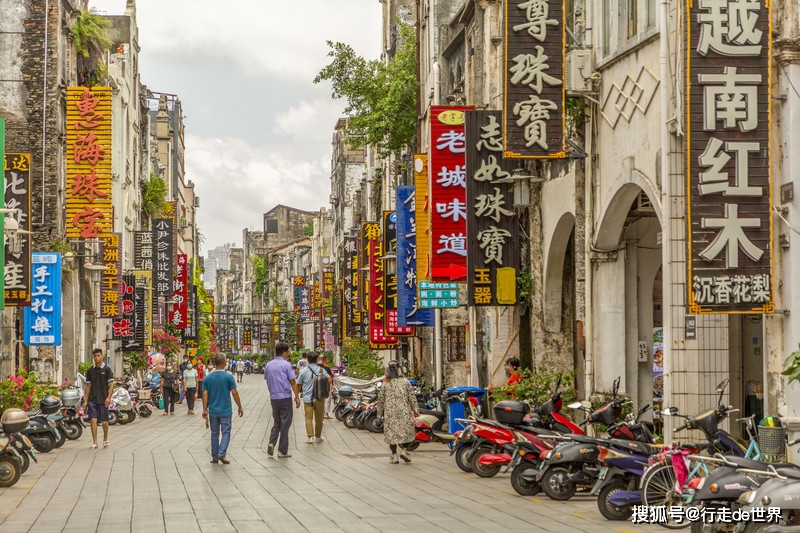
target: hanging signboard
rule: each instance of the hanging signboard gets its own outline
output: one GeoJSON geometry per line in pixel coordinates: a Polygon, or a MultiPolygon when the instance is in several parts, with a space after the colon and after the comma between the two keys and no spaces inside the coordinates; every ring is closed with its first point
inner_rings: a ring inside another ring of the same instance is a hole
{"type": "Polygon", "coordinates": [[[185,345],[189,348],[193,348],[197,347],[197,331],[199,311],[198,307],[197,286],[190,283],[187,292],[188,304],[187,304],[186,327],[181,332],[181,337],[185,345]]]}
{"type": "Polygon", "coordinates": [[[169,323],[180,329],[186,329],[186,320],[188,312],[188,260],[186,254],[177,254],[174,274],[172,298],[173,305],[168,317],[169,323]]]}
{"type": "Polygon", "coordinates": [[[467,213],[466,196],[466,163],[465,159],[466,145],[464,114],[471,107],[454,107],[432,106],[430,112],[431,121],[428,184],[429,191],[428,210],[430,229],[430,279],[434,281],[454,281],[465,280],[467,272],[466,263],[466,217],[467,213]]]}
{"type": "Polygon", "coordinates": [[[418,308],[417,291],[417,259],[418,247],[416,216],[416,194],[414,186],[398,186],[396,190],[397,220],[397,242],[396,253],[397,275],[397,309],[399,326],[434,326],[434,313],[430,311],[423,311],[418,308]]]}
{"type": "Polygon", "coordinates": [[[146,270],[134,270],[135,284],[136,288],[134,294],[135,299],[134,322],[134,339],[141,347],[152,345],[152,297],[153,293],[152,286],[152,271],[148,269],[146,270]]]}
{"type": "Polygon", "coordinates": [[[145,230],[143,231],[134,231],[134,268],[138,270],[154,270],[154,252],[153,231],[145,230]]]}
{"type": "Polygon", "coordinates": [[[414,215],[416,268],[415,266],[416,277],[421,280],[430,280],[431,242],[428,207],[429,196],[428,181],[428,154],[415,154],[414,159],[414,215]]]}
{"type": "Polygon", "coordinates": [[[97,238],[112,231],[113,227],[112,210],[112,128],[112,88],[95,86],[91,88],[83,87],[67,87],[66,102],[67,121],[66,136],[66,170],[67,174],[66,201],[66,237],[71,238],[97,238]]]}
{"type": "Polygon", "coordinates": [[[384,272],[383,268],[381,231],[380,224],[373,222],[366,222],[361,225],[363,239],[367,248],[369,271],[369,332],[370,350],[395,348],[398,338],[386,334],[384,326],[385,300],[383,290],[383,280],[384,272]]]}
{"type": "Polygon", "coordinates": [[[565,158],[564,69],[565,27],[563,22],[564,12],[562,0],[508,0],[506,4],[504,113],[503,120],[505,158],[565,158]]]}
{"type": "Polygon", "coordinates": [[[112,233],[112,234],[100,236],[100,254],[105,268],[102,272],[100,293],[101,299],[100,318],[108,318],[115,319],[120,315],[121,307],[120,301],[121,297],[120,289],[121,285],[120,238],[120,233],[112,233]]]}
{"type": "Polygon", "coordinates": [[[343,325],[343,338],[351,338],[357,335],[356,329],[356,325],[361,323],[361,313],[357,303],[358,301],[358,266],[359,268],[357,237],[353,236],[345,236],[343,240],[343,299],[342,299],[344,315],[343,325]]]}
{"type": "MultiPolygon", "coordinates": [[[[414,335],[414,328],[405,324],[401,326],[398,322],[398,278],[397,269],[393,272],[386,272],[384,267],[383,285],[385,308],[385,331],[389,336],[414,335]]],[[[397,266],[397,213],[393,211],[385,211],[383,215],[383,251],[386,256],[395,256],[394,263],[397,266]]],[[[382,261],[385,268],[387,262],[382,261]]]]}
{"type": "Polygon", "coordinates": [[[60,253],[34,252],[31,259],[32,271],[31,305],[24,307],[24,345],[29,346],[59,346],[62,342],[61,276],[62,277],[61,257],[60,253]]]}
{"type": "MultiPolygon", "coordinates": [[[[4,195],[4,208],[9,209],[19,209],[20,213],[0,216],[16,217],[21,230],[30,231],[30,153],[5,153],[4,162],[4,174],[5,178],[4,195]]],[[[7,238],[4,247],[5,266],[4,277],[4,294],[5,306],[16,306],[21,302],[28,300],[30,285],[30,240],[27,234],[20,234],[18,238],[22,247],[13,254],[7,238]]]]}
{"type": "Polygon", "coordinates": [[[168,218],[162,218],[154,221],[155,262],[154,279],[156,296],[168,299],[172,296],[173,290],[174,269],[173,262],[173,221],[168,218]]]}
{"type": "Polygon", "coordinates": [[[689,229],[689,310],[690,314],[709,313],[770,313],[773,309],[771,160],[771,67],[772,63],[771,6],[770,2],[752,2],[695,0],[688,3],[687,90],[687,158],[689,229]]]}
{"type": "Polygon", "coordinates": [[[121,279],[119,314],[112,322],[112,338],[116,340],[122,340],[122,351],[139,351],[144,347],[136,345],[134,328],[135,322],[135,276],[132,274],[123,274],[121,279]]]}
{"type": "Polygon", "coordinates": [[[509,164],[502,156],[501,111],[467,111],[466,116],[467,148],[467,195],[468,213],[467,220],[468,248],[467,265],[469,273],[467,288],[469,305],[514,305],[517,300],[517,276],[520,262],[519,245],[519,225],[517,216],[513,208],[513,183],[498,183],[498,181],[510,177],[509,164]]]}

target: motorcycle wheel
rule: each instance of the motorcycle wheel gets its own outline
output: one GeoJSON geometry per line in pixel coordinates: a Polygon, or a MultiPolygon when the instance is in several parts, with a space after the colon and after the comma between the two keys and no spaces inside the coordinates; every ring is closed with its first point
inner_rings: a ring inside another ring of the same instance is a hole
{"type": "Polygon", "coordinates": [[[537,481],[531,481],[523,479],[522,476],[525,472],[537,469],[534,465],[526,461],[523,461],[511,471],[511,485],[517,493],[523,496],[533,496],[537,494],[541,491],[541,484],[537,481]]]}
{"type": "Polygon", "coordinates": [[[609,497],[615,493],[621,491],[626,491],[628,487],[628,482],[618,479],[605,486],[599,493],[597,501],[598,508],[601,514],[608,520],[619,521],[627,520],[633,515],[633,510],[631,505],[619,506],[613,504],[609,502],[609,497]]]}
{"type": "MultiPolygon", "coordinates": [[[[642,482],[642,492],[643,504],[649,507],[654,506],[664,506],[668,509],[674,506],[686,507],[686,503],[680,492],[675,490],[676,477],[671,463],[657,466],[646,472],[642,482]]],[[[682,529],[690,526],[691,522],[685,520],[681,523],[675,522],[667,512],[667,521],[658,523],[663,527],[670,529],[682,529]]]]}
{"type": "Polygon", "coordinates": [[[19,480],[22,473],[22,467],[18,458],[7,455],[0,455],[0,487],[11,487],[19,480]]]}
{"type": "Polygon", "coordinates": [[[118,422],[120,425],[124,425],[128,424],[131,420],[131,418],[128,411],[119,410],[117,415],[118,417],[118,422]]]}
{"type": "Polygon", "coordinates": [[[133,422],[136,419],[137,415],[137,411],[134,409],[132,409],[126,412],[128,413],[130,419],[129,422],[133,422]]]}
{"type": "Polygon", "coordinates": [[[483,478],[487,478],[495,476],[501,469],[503,465],[498,464],[496,465],[484,465],[479,462],[480,459],[483,455],[488,454],[496,453],[496,450],[490,446],[481,446],[470,455],[470,463],[473,473],[483,478]]]}
{"type": "Polygon", "coordinates": [[[410,452],[414,451],[419,447],[421,443],[418,441],[413,441],[413,442],[407,445],[406,446],[406,450],[410,452]]]}
{"type": "Polygon", "coordinates": [[[62,429],[63,425],[59,427],[57,432],[58,434],[55,441],[55,448],[59,448],[63,446],[63,445],[66,441],[66,435],[64,430],[62,429]]]}
{"type": "Polygon", "coordinates": [[[35,449],[41,453],[47,453],[53,450],[55,446],[56,441],[55,436],[50,433],[44,433],[34,437],[30,437],[32,442],[35,449]]]}
{"type": "Polygon", "coordinates": [[[109,417],[108,421],[109,425],[115,425],[117,424],[119,420],[118,411],[114,410],[109,410],[108,417],[109,415],[109,417]]]}
{"type": "Polygon", "coordinates": [[[355,428],[361,430],[365,429],[365,416],[363,412],[358,414],[358,415],[354,417],[354,424],[355,428]]]}
{"type": "Polygon", "coordinates": [[[468,473],[472,473],[472,468],[470,462],[470,457],[473,451],[471,445],[461,445],[457,450],[455,454],[455,461],[458,467],[463,471],[468,473]]]}
{"type": "Polygon", "coordinates": [[[569,475],[569,470],[562,466],[555,466],[546,470],[541,479],[541,484],[544,491],[551,499],[559,501],[568,500],[573,497],[577,489],[576,484],[563,481],[563,478],[569,475]]]}
{"type": "Polygon", "coordinates": [[[140,408],[138,413],[141,418],[147,418],[152,414],[151,410],[147,408],[146,404],[142,404],[140,408]]]}
{"type": "Polygon", "coordinates": [[[384,427],[384,423],[383,419],[378,418],[376,414],[368,418],[365,424],[366,429],[374,433],[383,433],[384,427]]]}
{"type": "Polygon", "coordinates": [[[334,409],[333,414],[337,421],[343,421],[344,415],[343,411],[345,406],[343,405],[339,405],[334,409]]]}
{"type": "Polygon", "coordinates": [[[345,426],[349,429],[355,429],[355,418],[357,413],[354,411],[350,411],[352,412],[347,413],[343,419],[343,422],[345,426]]]}
{"type": "Polygon", "coordinates": [[[71,440],[75,440],[79,439],[82,435],[83,428],[80,422],[74,421],[76,422],[68,422],[64,424],[64,433],[67,439],[71,440]]]}

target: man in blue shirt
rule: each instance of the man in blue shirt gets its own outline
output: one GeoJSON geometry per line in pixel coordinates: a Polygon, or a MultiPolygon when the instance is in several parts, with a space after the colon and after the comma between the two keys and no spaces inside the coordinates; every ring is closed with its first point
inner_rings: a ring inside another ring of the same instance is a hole
{"type": "Polygon", "coordinates": [[[314,379],[317,375],[323,374],[328,378],[329,384],[332,379],[330,375],[327,371],[317,364],[318,355],[315,351],[308,353],[308,366],[299,371],[297,381],[298,385],[302,386],[302,397],[304,405],[305,421],[306,429],[308,437],[307,444],[318,443],[324,441],[322,434],[324,407],[325,399],[313,399],[314,379]]]}
{"type": "Polygon", "coordinates": [[[211,435],[211,452],[212,458],[211,463],[218,463],[229,464],[226,455],[230,439],[232,416],[231,395],[237,404],[239,417],[243,417],[243,411],[240,399],[233,376],[224,371],[226,363],[225,354],[217,353],[212,357],[217,370],[224,370],[220,372],[210,372],[203,381],[203,390],[202,395],[203,409],[202,417],[210,421],[211,435]],[[220,429],[222,434],[220,440],[220,429]]]}
{"type": "Polygon", "coordinates": [[[267,453],[273,456],[275,444],[278,444],[279,458],[287,458],[292,456],[288,453],[289,433],[293,418],[292,401],[292,394],[294,394],[296,408],[300,406],[300,395],[293,368],[290,361],[288,344],[279,341],[275,347],[276,357],[265,366],[264,377],[268,385],[273,416],[273,425],[270,436],[267,453]]]}

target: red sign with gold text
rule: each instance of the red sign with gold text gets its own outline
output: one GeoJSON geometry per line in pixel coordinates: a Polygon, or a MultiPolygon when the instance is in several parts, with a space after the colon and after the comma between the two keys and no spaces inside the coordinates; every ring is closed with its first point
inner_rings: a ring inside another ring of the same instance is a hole
{"type": "Polygon", "coordinates": [[[186,320],[188,312],[188,262],[186,254],[177,254],[172,296],[173,302],[173,306],[168,317],[169,323],[180,329],[185,329],[187,324],[186,320]]]}
{"type": "Polygon", "coordinates": [[[67,118],[66,141],[67,145],[66,232],[67,238],[97,238],[113,230],[112,208],[111,137],[111,87],[67,87],[67,118]]]}
{"type": "Polygon", "coordinates": [[[380,224],[372,222],[362,223],[363,238],[367,241],[369,272],[369,337],[371,349],[393,349],[399,340],[395,337],[388,336],[384,329],[385,297],[383,287],[383,281],[384,273],[382,255],[383,247],[380,224]]]}
{"type": "Polygon", "coordinates": [[[430,221],[430,241],[431,259],[430,278],[434,281],[454,281],[465,280],[467,272],[466,255],[467,236],[466,225],[467,208],[466,201],[466,153],[465,112],[473,107],[455,107],[431,106],[431,133],[428,180],[430,193],[428,201],[430,221]]]}

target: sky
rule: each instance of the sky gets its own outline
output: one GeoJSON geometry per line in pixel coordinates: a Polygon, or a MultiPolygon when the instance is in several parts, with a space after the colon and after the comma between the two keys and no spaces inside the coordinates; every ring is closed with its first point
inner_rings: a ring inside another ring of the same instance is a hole
{"type": "MultiPolygon", "coordinates": [[[[327,40],[349,43],[360,56],[376,60],[380,54],[381,26],[381,3],[377,0],[305,0],[301,2],[278,2],[259,0],[235,0],[224,2],[205,0],[138,0],[136,7],[140,46],[139,67],[142,83],[155,92],[174,94],[181,100],[185,122],[185,178],[192,181],[200,201],[197,217],[198,228],[205,238],[201,254],[230,241],[241,247],[243,229],[263,231],[262,215],[279,203],[311,212],[327,206],[330,192],[331,142],[336,120],[341,117],[345,102],[332,100],[329,83],[313,84],[314,76],[329,63],[327,40]]],[[[127,0],[89,0],[89,6],[106,15],[123,15],[127,0]]]]}

